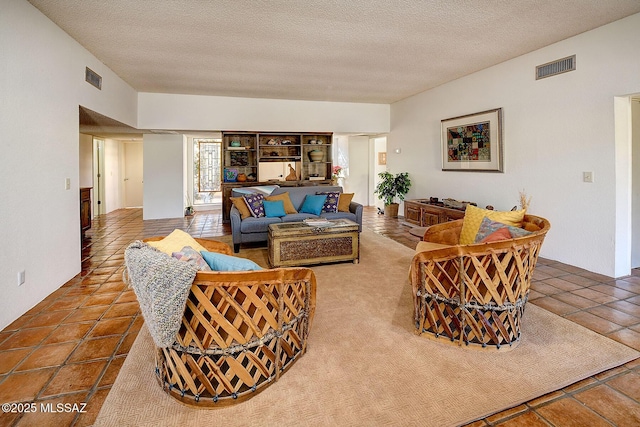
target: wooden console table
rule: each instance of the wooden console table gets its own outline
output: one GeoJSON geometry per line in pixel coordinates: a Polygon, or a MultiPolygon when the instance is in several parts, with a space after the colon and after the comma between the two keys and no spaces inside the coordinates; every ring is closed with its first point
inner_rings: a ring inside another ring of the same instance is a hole
{"type": "Polygon", "coordinates": [[[80,215],[81,237],[84,238],[85,231],[91,228],[91,191],[92,187],[80,187],[80,215]]]}
{"type": "Polygon", "coordinates": [[[426,227],[440,223],[451,221],[463,218],[465,211],[446,207],[430,203],[429,199],[404,200],[404,217],[406,222],[412,224],[422,227],[426,227]]]}
{"type": "Polygon", "coordinates": [[[290,222],[270,224],[268,234],[268,258],[270,266],[274,268],[279,267],[304,266],[308,265],[349,261],[357,264],[359,260],[359,228],[358,224],[347,219],[329,220],[333,225],[326,227],[313,227],[301,222],[290,222]]]}

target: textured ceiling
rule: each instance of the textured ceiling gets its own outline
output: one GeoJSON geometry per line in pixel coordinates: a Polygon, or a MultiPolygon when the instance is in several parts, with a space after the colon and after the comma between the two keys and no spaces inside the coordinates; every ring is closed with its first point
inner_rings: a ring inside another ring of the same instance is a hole
{"type": "Polygon", "coordinates": [[[458,78],[640,11],[640,0],[459,0],[443,1],[409,0],[217,0],[28,0],[104,63],[137,91],[246,97],[381,103],[391,103],[458,78]]]}

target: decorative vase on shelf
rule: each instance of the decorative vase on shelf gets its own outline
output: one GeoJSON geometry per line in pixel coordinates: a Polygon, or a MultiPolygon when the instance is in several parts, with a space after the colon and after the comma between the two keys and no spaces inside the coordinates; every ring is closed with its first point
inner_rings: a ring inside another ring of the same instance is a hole
{"type": "Polygon", "coordinates": [[[313,150],[309,152],[308,155],[312,162],[321,162],[324,158],[324,152],[320,150],[313,150]]]}

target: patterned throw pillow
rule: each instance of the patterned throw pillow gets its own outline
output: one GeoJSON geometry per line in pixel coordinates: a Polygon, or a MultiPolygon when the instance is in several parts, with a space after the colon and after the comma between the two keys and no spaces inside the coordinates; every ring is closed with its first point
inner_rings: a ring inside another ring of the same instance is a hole
{"type": "Polygon", "coordinates": [[[482,209],[469,204],[466,208],[459,242],[462,245],[473,244],[483,218],[486,217],[491,220],[499,222],[521,228],[525,210],[513,211],[497,211],[482,209]]]}
{"type": "Polygon", "coordinates": [[[485,243],[525,236],[532,233],[526,230],[496,221],[492,221],[492,220],[484,216],[474,240],[474,243],[485,243]]]}
{"type": "Polygon", "coordinates": [[[264,199],[264,195],[259,193],[251,193],[253,194],[244,195],[243,197],[252,216],[257,218],[265,216],[264,205],[263,206],[264,199]]]}
{"type": "Polygon", "coordinates": [[[322,208],[322,212],[329,213],[334,213],[338,211],[338,204],[340,193],[338,192],[317,192],[316,195],[327,195],[326,199],[322,208]]]}
{"type": "Polygon", "coordinates": [[[193,264],[199,271],[211,271],[211,269],[200,253],[189,246],[185,246],[178,252],[173,252],[172,257],[178,260],[193,264]]]}

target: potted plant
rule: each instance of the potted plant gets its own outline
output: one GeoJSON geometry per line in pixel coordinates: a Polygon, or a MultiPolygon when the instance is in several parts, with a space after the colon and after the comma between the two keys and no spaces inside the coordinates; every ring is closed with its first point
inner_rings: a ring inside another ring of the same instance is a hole
{"type": "Polygon", "coordinates": [[[185,216],[193,216],[195,212],[193,205],[191,202],[191,198],[188,193],[185,198],[185,216]]]}
{"type": "Polygon", "coordinates": [[[378,198],[384,202],[385,208],[384,210],[385,216],[394,217],[394,218],[398,216],[399,203],[396,202],[396,199],[403,201],[411,186],[411,182],[407,172],[401,173],[394,175],[386,171],[378,174],[380,180],[376,186],[375,194],[376,192],[378,194],[378,198]]]}
{"type": "Polygon", "coordinates": [[[343,169],[341,166],[337,165],[333,166],[331,179],[332,181],[332,185],[338,185],[338,179],[341,178],[341,174],[343,169]]]}

